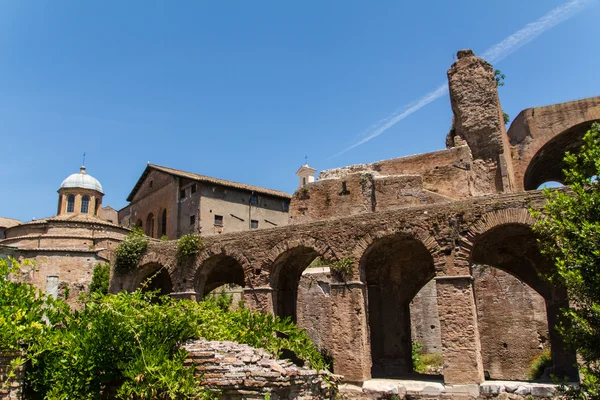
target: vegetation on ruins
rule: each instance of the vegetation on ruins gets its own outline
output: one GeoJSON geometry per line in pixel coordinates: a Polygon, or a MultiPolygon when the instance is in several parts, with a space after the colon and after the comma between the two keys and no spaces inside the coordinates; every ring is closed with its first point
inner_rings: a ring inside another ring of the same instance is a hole
{"type": "Polygon", "coordinates": [[[115,271],[124,273],[129,271],[137,266],[144,252],[146,251],[148,243],[148,238],[140,227],[137,227],[132,230],[116,248],[116,254],[115,271]]]}
{"type": "Polygon", "coordinates": [[[29,398],[64,399],[119,398],[160,399],[191,398],[206,399],[215,396],[199,386],[192,367],[185,364],[186,352],[178,348],[177,344],[189,339],[230,340],[265,349],[272,354],[279,356],[287,349],[315,369],[325,369],[326,365],[318,351],[306,334],[287,319],[283,320],[270,314],[257,313],[246,309],[225,312],[217,305],[211,302],[178,301],[166,296],[156,298],[154,293],[146,293],[141,290],[131,293],[122,292],[115,295],[103,295],[97,292],[82,298],[81,310],[73,310],[63,301],[47,296],[29,284],[10,281],[9,277],[19,273],[20,264],[15,260],[0,260],[0,351],[4,353],[22,353],[13,362],[11,371],[20,366],[24,366],[29,398]]]}
{"type": "Polygon", "coordinates": [[[187,234],[179,238],[177,242],[177,260],[182,261],[189,260],[193,258],[199,253],[200,249],[204,244],[200,235],[196,234],[187,234]]]}
{"type": "Polygon", "coordinates": [[[533,380],[537,380],[543,376],[547,368],[550,368],[552,365],[551,353],[550,349],[545,349],[544,351],[532,359],[529,368],[528,379],[533,380]]]}
{"type": "MultiPolygon", "coordinates": [[[[499,87],[504,86],[505,73],[504,75],[500,70],[496,69],[494,72],[496,84],[496,87],[499,87]]],[[[502,111],[504,124],[508,124],[510,122],[510,118],[508,114],[506,112],[502,111]]]]}
{"type": "Polygon", "coordinates": [[[341,279],[344,280],[351,279],[352,275],[354,263],[354,257],[346,257],[337,260],[329,265],[331,270],[332,271],[338,274],[341,279]]]}
{"type": "Polygon", "coordinates": [[[110,265],[107,263],[100,263],[95,265],[93,270],[91,282],[89,288],[89,292],[92,293],[107,294],[109,285],[110,273],[110,265]]]}
{"type": "Polygon", "coordinates": [[[600,183],[597,178],[600,174],[600,124],[595,123],[583,138],[583,144],[578,154],[567,153],[564,159],[567,167],[564,171],[565,184],[569,186],[569,190],[557,190],[545,189],[544,194],[548,200],[542,212],[531,211],[536,221],[534,229],[540,236],[541,251],[553,260],[556,268],[554,273],[547,277],[552,283],[566,287],[572,308],[562,310],[562,319],[558,328],[565,341],[579,356],[581,360],[580,370],[584,376],[579,389],[571,388],[565,391],[569,398],[580,399],[600,398],[600,183]]]}

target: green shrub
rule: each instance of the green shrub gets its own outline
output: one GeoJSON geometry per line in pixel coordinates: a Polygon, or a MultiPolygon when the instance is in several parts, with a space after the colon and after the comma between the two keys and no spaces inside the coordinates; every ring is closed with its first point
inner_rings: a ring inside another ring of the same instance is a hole
{"type": "Polygon", "coordinates": [[[337,273],[342,280],[346,280],[351,278],[353,270],[354,263],[354,259],[351,257],[345,257],[347,258],[342,258],[330,264],[330,268],[333,272],[337,273]]]}
{"type": "Polygon", "coordinates": [[[552,367],[552,362],[551,353],[549,349],[545,349],[542,353],[532,359],[530,363],[528,377],[531,380],[535,380],[540,378],[543,376],[546,369],[552,367]]]}
{"type": "Polygon", "coordinates": [[[187,354],[181,349],[177,350],[177,343],[190,339],[228,340],[263,348],[277,357],[288,350],[314,368],[323,370],[326,366],[316,347],[305,333],[287,319],[283,320],[270,314],[264,314],[245,309],[225,312],[215,303],[173,299],[167,296],[155,298],[153,293],[136,292],[105,295],[96,292],[82,298],[83,306],[81,310],[72,310],[63,302],[44,295],[30,285],[9,281],[8,276],[18,272],[18,264],[0,259],[0,342],[3,351],[23,351],[24,357],[18,358],[12,366],[26,365],[26,382],[29,389],[28,398],[65,399],[119,398],[156,399],[209,398],[214,395],[199,386],[193,370],[184,364],[187,354]]]}
{"type": "Polygon", "coordinates": [[[179,261],[183,261],[191,259],[195,257],[199,253],[200,249],[203,245],[203,242],[201,236],[197,234],[187,234],[178,239],[177,244],[177,257],[179,261]]]}
{"type": "Polygon", "coordinates": [[[93,270],[92,279],[89,288],[89,293],[94,293],[107,294],[108,292],[110,273],[110,265],[107,263],[100,263],[96,264],[93,270]]]}
{"type": "Polygon", "coordinates": [[[130,232],[125,238],[116,248],[116,256],[115,271],[122,272],[127,272],[136,267],[147,248],[148,242],[148,238],[143,232],[141,228],[137,227],[130,232]]]}

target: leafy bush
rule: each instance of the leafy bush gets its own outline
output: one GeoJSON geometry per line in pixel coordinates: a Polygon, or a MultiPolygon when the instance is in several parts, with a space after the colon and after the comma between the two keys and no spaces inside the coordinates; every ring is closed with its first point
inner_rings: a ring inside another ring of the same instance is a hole
{"type": "Polygon", "coordinates": [[[179,261],[189,260],[197,255],[203,243],[201,236],[197,234],[189,234],[181,237],[177,242],[177,257],[179,261]]]}
{"type": "Polygon", "coordinates": [[[528,377],[531,380],[535,380],[540,378],[543,376],[546,369],[552,367],[552,362],[551,353],[549,349],[545,349],[542,353],[532,359],[530,363],[528,377]]]}
{"type": "Polygon", "coordinates": [[[354,259],[351,257],[345,257],[347,258],[342,258],[330,264],[330,269],[336,273],[344,280],[351,279],[352,275],[354,263],[354,259]]]}
{"type": "Polygon", "coordinates": [[[108,292],[110,273],[110,265],[107,263],[100,263],[96,264],[93,270],[92,279],[89,288],[89,293],[94,293],[107,294],[108,292]]]}
{"type": "Polygon", "coordinates": [[[147,248],[148,243],[148,239],[141,228],[137,227],[130,232],[125,238],[116,248],[116,256],[115,271],[122,272],[127,272],[136,267],[147,248]]]}
{"type": "Polygon", "coordinates": [[[326,366],[315,346],[306,335],[287,319],[283,320],[270,314],[255,313],[247,309],[224,312],[217,305],[210,302],[177,301],[167,296],[156,298],[153,293],[136,292],[105,295],[96,292],[82,299],[84,308],[72,311],[64,302],[45,296],[30,285],[10,281],[7,276],[18,272],[18,264],[0,260],[0,341],[3,351],[23,351],[25,357],[16,359],[13,366],[26,364],[26,378],[31,398],[63,399],[120,398],[154,399],[205,398],[213,396],[198,385],[193,368],[185,367],[186,352],[177,348],[177,343],[190,339],[229,340],[263,348],[278,357],[287,349],[314,368],[323,370],[326,366]]]}

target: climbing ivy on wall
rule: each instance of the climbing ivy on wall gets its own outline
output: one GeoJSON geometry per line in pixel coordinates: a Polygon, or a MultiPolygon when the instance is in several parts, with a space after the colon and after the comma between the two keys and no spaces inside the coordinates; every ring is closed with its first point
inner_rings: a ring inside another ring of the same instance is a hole
{"type": "Polygon", "coordinates": [[[136,267],[147,248],[148,243],[148,239],[141,228],[137,227],[130,232],[116,248],[116,254],[115,271],[120,272],[127,272],[136,267]]]}

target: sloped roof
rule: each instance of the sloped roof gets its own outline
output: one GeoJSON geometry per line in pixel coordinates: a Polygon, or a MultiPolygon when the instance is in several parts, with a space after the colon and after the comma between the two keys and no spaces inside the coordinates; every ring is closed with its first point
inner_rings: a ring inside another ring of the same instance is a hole
{"type": "Polygon", "coordinates": [[[260,187],[211,177],[162,166],[152,164],[148,164],[146,168],[126,200],[131,202],[146,177],[152,169],[159,171],[175,176],[181,177],[201,182],[215,184],[232,188],[251,191],[258,193],[282,198],[287,199],[291,199],[291,195],[284,192],[260,187]]]}
{"type": "Polygon", "coordinates": [[[87,214],[82,214],[68,213],[64,214],[35,220],[22,223],[24,225],[30,225],[34,224],[50,222],[54,221],[77,222],[90,223],[99,224],[117,227],[121,228],[126,229],[117,224],[112,223],[94,216],[87,214]]]}
{"type": "Polygon", "coordinates": [[[16,219],[1,217],[0,218],[0,227],[8,228],[22,223],[20,221],[16,219]]]}

